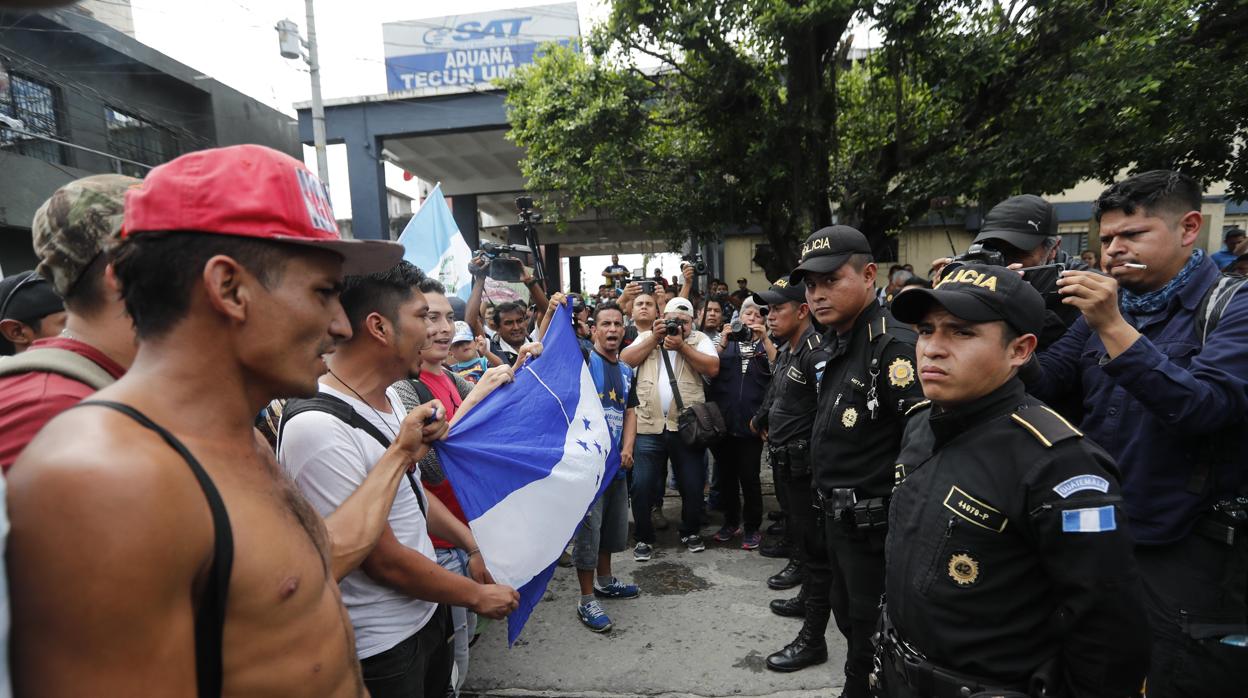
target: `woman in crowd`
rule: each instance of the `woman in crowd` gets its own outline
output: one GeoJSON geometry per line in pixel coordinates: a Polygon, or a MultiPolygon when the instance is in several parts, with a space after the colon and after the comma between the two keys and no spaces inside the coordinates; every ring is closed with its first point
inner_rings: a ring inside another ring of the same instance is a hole
{"type": "Polygon", "coordinates": [[[721,333],[718,343],[720,352],[720,370],[710,389],[710,395],[723,414],[728,434],[720,443],[711,448],[718,468],[720,501],[724,515],[724,526],[713,536],[717,542],[728,542],[740,534],[743,549],[754,550],[761,542],[762,501],[760,483],[760,461],[763,441],[749,429],[749,420],[759,409],[770,379],[769,362],[774,360],[776,348],[767,335],[762,314],[752,299],[747,299],[742,306],[739,325],[735,324],[721,333]]]}

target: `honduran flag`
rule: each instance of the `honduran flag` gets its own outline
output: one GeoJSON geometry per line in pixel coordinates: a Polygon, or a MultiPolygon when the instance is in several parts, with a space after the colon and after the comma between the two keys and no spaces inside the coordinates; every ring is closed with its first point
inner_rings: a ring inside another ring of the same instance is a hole
{"type": "Polygon", "coordinates": [[[574,333],[568,307],[560,305],[544,338],[543,354],[517,371],[514,382],[497,389],[455,424],[447,438],[434,445],[494,580],[518,589],[520,606],[508,619],[508,644],[513,644],[549,582],[558,559],[589,508],[619,468],[619,454],[612,444],[601,403],[574,333]]]}

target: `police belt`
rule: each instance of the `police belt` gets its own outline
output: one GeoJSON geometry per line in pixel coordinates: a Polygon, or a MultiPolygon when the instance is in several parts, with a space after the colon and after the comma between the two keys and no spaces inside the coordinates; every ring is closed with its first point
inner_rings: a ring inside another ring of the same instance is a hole
{"type": "Polygon", "coordinates": [[[937,666],[899,637],[884,611],[881,616],[881,629],[874,639],[876,643],[873,670],[868,680],[879,696],[920,696],[928,698],[1056,698],[1057,694],[1046,692],[1043,687],[1054,683],[1038,672],[1031,682],[1032,688],[1025,684],[1007,684],[983,679],[937,666]]]}
{"type": "Polygon", "coordinates": [[[768,451],[770,460],[773,464],[784,467],[792,467],[795,463],[800,466],[808,466],[809,454],[809,442],[805,440],[795,440],[781,445],[768,445],[768,451]]]}
{"type": "Polygon", "coordinates": [[[825,495],[820,489],[816,489],[816,507],[833,520],[838,521],[848,529],[858,531],[883,530],[887,528],[890,497],[879,497],[864,499],[859,499],[855,490],[851,488],[833,488],[830,495],[825,495]]]}

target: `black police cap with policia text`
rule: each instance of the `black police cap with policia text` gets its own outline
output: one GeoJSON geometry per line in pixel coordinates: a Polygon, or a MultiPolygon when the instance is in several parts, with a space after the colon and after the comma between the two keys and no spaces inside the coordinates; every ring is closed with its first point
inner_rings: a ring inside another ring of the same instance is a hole
{"type": "Polygon", "coordinates": [[[789,302],[795,302],[800,304],[806,302],[805,295],[805,283],[789,283],[787,278],[778,279],[767,291],[753,293],[751,297],[758,305],[764,306],[777,305],[789,302]]]}
{"type": "Polygon", "coordinates": [[[854,254],[873,254],[866,237],[859,231],[846,225],[836,225],[823,228],[811,234],[803,244],[800,263],[789,276],[789,284],[796,284],[802,282],[807,272],[825,274],[835,272],[854,254]]]}
{"type": "Polygon", "coordinates": [[[932,289],[913,287],[905,289],[896,296],[891,307],[892,315],[900,321],[915,324],[921,321],[934,303],[961,319],[973,322],[1005,321],[1021,334],[1039,334],[1044,322],[1045,306],[1042,296],[1015,271],[995,265],[965,264],[953,270],[932,289]]]}

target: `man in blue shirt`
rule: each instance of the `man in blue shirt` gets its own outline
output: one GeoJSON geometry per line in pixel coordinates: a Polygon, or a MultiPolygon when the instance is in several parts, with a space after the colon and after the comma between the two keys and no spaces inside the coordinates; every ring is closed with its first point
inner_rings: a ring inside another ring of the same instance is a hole
{"type": "Polygon", "coordinates": [[[1248,292],[1233,297],[1210,332],[1197,319],[1211,289],[1221,277],[1213,261],[1194,245],[1203,223],[1200,188],[1189,176],[1169,171],[1150,171],[1129,178],[1105,190],[1095,203],[1106,273],[1067,270],[1057,284],[1064,301],[1083,313],[1063,338],[1037,358],[1024,377],[1035,396],[1050,400],[1066,386],[1079,386],[1084,407],[1083,430],[1114,457],[1122,471],[1122,492],[1144,584],[1154,647],[1148,683],[1148,697],[1238,695],[1248,683],[1248,651],[1222,642],[1223,637],[1245,634],[1248,557],[1248,528],[1233,514],[1248,474],[1248,292]]]}
{"type": "Polygon", "coordinates": [[[1223,230],[1223,239],[1224,245],[1223,249],[1212,254],[1212,258],[1218,269],[1224,271],[1234,263],[1237,259],[1236,248],[1245,240],[1245,231],[1237,226],[1234,226],[1223,230]]]}
{"type": "Polygon", "coordinates": [[[597,599],[635,599],[640,593],[638,586],[617,580],[612,573],[611,554],[625,550],[627,546],[629,509],[627,473],[632,468],[636,423],[635,371],[631,367],[619,361],[618,353],[624,332],[624,315],[616,303],[607,301],[594,308],[593,349],[586,354],[586,360],[600,398],[614,446],[620,452],[621,466],[600,497],[590,509],[575,534],[572,556],[581,591],[577,606],[577,616],[593,632],[608,632],[613,624],[597,599]]]}

